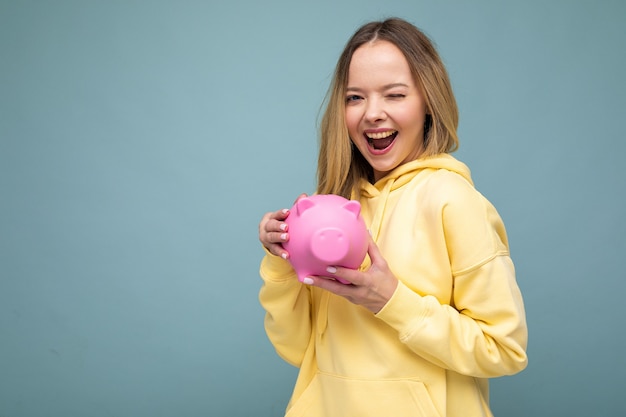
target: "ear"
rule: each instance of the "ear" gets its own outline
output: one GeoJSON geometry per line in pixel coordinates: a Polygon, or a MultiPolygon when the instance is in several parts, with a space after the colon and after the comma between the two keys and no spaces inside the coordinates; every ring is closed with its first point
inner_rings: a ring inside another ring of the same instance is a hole
{"type": "Polygon", "coordinates": [[[300,215],[307,210],[314,206],[315,204],[312,200],[306,197],[305,197],[298,200],[295,205],[297,214],[300,215]]]}
{"type": "Polygon", "coordinates": [[[361,210],[361,207],[359,202],[354,200],[351,200],[342,205],[342,208],[354,214],[354,216],[358,218],[359,215],[361,210]]]}

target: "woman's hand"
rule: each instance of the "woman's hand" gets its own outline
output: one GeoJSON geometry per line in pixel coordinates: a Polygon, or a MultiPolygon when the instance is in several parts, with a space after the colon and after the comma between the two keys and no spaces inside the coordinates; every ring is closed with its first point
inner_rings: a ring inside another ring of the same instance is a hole
{"type": "Polygon", "coordinates": [[[376,314],[380,311],[389,300],[397,288],[398,280],[390,270],[386,262],[372,238],[369,237],[368,251],[371,261],[371,266],[366,272],[339,267],[328,267],[329,277],[314,276],[305,278],[306,284],[322,288],[345,298],[354,304],[361,305],[376,314]],[[352,284],[343,284],[331,278],[340,277],[352,284]]]}
{"type": "Polygon", "coordinates": [[[283,249],[282,242],[288,241],[288,225],[284,221],[289,214],[289,209],[283,209],[275,212],[269,212],[264,215],[259,225],[259,239],[263,246],[271,253],[282,258],[287,259],[288,255],[287,251],[283,249]]]}
{"type": "MultiPolygon", "coordinates": [[[[259,239],[263,246],[271,253],[284,259],[288,259],[289,255],[287,251],[283,248],[282,243],[288,241],[289,237],[288,230],[288,224],[283,221],[288,217],[290,211],[287,209],[282,209],[274,212],[269,212],[264,215],[259,225],[259,239]]],[[[300,199],[307,196],[306,194],[302,194],[296,199],[296,203],[300,199]]]]}

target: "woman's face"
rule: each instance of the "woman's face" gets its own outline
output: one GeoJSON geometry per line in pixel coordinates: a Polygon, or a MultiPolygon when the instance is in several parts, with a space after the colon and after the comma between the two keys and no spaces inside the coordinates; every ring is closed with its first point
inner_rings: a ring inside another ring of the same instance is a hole
{"type": "Polygon", "coordinates": [[[424,96],[413,78],[407,61],[401,51],[393,44],[387,41],[376,41],[359,47],[354,53],[350,63],[346,96],[346,124],[352,141],[372,167],[376,181],[395,168],[407,162],[417,159],[423,150],[426,107],[424,96]]]}

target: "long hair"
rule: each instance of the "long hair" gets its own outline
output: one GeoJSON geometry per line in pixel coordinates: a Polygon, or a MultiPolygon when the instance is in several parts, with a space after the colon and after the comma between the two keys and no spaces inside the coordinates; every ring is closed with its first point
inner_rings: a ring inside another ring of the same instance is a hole
{"type": "Polygon", "coordinates": [[[424,129],[424,151],[420,157],[452,152],[458,148],[457,128],[458,124],[458,110],[447,72],[433,44],[425,34],[409,22],[395,17],[379,22],[371,22],[361,26],[349,40],[338,60],[332,81],[325,99],[326,108],[321,121],[317,176],[317,192],[323,194],[337,194],[349,198],[353,189],[361,178],[371,179],[374,174],[371,167],[350,139],[345,119],[346,92],[350,62],[355,51],[362,45],[379,40],[390,42],[400,49],[407,61],[413,76],[424,95],[427,112],[424,129]]]}

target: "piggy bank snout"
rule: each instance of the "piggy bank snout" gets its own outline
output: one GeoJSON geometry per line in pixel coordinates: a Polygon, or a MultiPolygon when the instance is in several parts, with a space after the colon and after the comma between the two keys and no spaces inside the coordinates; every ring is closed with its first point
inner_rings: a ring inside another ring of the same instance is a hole
{"type": "Polygon", "coordinates": [[[350,242],[348,236],[342,229],[335,227],[326,227],[315,232],[310,241],[310,248],[312,253],[316,258],[325,263],[331,264],[339,262],[348,255],[350,248],[350,242]]]}

